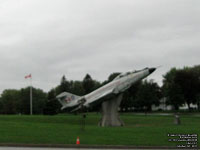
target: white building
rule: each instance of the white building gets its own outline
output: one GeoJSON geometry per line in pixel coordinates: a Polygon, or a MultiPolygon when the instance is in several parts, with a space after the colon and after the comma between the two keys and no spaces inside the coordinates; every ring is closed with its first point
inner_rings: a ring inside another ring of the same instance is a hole
{"type": "MultiPolygon", "coordinates": [[[[152,111],[163,110],[173,110],[173,106],[171,105],[166,105],[166,98],[165,97],[160,100],[160,105],[158,106],[152,105],[152,111]]],[[[179,107],[180,110],[188,110],[188,105],[185,103],[183,106],[179,107]]],[[[190,106],[192,109],[196,109],[199,107],[195,104],[191,104],[190,106]]]]}

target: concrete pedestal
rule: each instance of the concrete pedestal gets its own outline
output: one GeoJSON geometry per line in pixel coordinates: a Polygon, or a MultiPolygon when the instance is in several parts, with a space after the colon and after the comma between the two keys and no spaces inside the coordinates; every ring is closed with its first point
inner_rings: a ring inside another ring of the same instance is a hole
{"type": "Polygon", "coordinates": [[[108,101],[103,102],[102,105],[102,117],[99,123],[99,125],[103,127],[108,126],[124,126],[124,122],[119,118],[118,109],[122,99],[123,95],[124,94],[120,94],[120,95],[115,97],[108,101]]]}

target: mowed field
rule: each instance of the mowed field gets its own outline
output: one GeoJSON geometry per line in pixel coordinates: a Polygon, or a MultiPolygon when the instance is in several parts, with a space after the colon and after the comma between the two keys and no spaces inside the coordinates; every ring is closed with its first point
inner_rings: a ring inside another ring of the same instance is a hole
{"type": "Polygon", "coordinates": [[[39,144],[75,144],[77,137],[80,137],[80,144],[99,145],[123,145],[146,146],[174,146],[178,143],[168,142],[168,133],[177,134],[196,134],[200,135],[200,116],[190,115],[181,115],[181,125],[173,125],[174,116],[147,115],[121,114],[121,118],[125,123],[125,127],[100,127],[97,125],[100,118],[100,114],[91,113],[93,114],[87,114],[85,130],[82,132],[80,123],[81,121],[81,115],[73,115],[65,114],[67,115],[45,116],[35,115],[31,116],[21,115],[0,115],[0,143],[16,143],[39,144]]]}

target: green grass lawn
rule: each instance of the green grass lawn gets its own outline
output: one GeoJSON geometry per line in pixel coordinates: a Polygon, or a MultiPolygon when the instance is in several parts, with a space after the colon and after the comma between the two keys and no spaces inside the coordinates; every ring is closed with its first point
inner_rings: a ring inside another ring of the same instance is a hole
{"type": "Polygon", "coordinates": [[[174,146],[178,143],[172,143],[168,142],[167,133],[180,134],[192,134],[194,133],[200,135],[200,116],[184,115],[181,116],[181,125],[173,125],[173,116],[144,115],[124,114],[121,115],[122,120],[126,123],[124,127],[98,127],[97,125],[101,115],[95,114],[88,114],[86,120],[86,126],[83,132],[80,125],[81,117],[80,115],[67,115],[45,116],[34,115],[32,116],[21,115],[0,115],[0,143],[23,143],[46,144],[75,144],[77,138],[79,135],[81,144],[104,145],[123,145],[146,146],[174,146]]]}

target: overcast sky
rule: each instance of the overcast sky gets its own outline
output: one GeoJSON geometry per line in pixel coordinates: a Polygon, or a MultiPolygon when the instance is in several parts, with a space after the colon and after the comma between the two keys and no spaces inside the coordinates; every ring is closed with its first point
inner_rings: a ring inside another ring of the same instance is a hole
{"type": "Polygon", "coordinates": [[[199,64],[200,56],[200,0],[0,0],[0,66],[1,70],[0,77],[0,93],[5,89],[16,88],[18,89],[29,85],[29,81],[24,79],[24,76],[31,73],[33,77],[33,86],[47,91],[59,84],[62,75],[65,75],[68,80],[82,80],[88,72],[94,80],[103,81],[113,72],[123,72],[148,67],[152,67],[162,65],[158,70],[148,77],[148,79],[153,79],[161,85],[163,75],[172,67],[176,67],[191,66],[199,64]]]}

